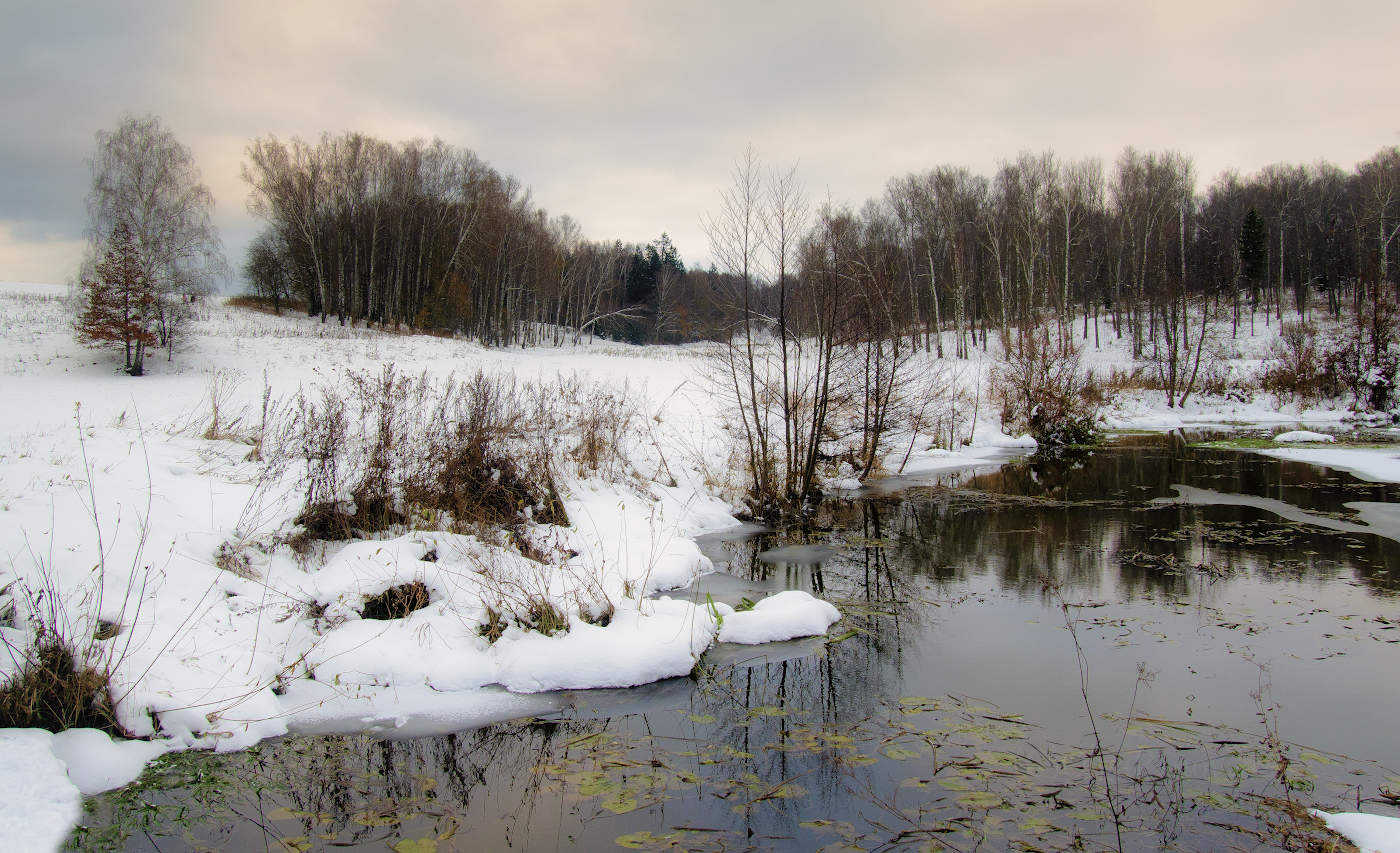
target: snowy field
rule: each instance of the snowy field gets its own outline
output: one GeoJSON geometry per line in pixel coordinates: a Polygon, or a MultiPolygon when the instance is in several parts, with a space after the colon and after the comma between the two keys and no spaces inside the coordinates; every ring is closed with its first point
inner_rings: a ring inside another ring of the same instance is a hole
{"type": "MultiPolygon", "coordinates": [[[[700,654],[716,642],[760,643],[824,633],[840,616],[834,607],[800,592],[782,593],[738,613],[726,602],[692,601],[684,588],[712,567],[694,537],[737,524],[741,483],[729,463],[734,438],[704,379],[704,347],[636,347],[604,342],[558,348],[492,349],[434,336],[404,335],[209,304],[173,361],[152,350],[142,379],[124,376],[118,351],[77,346],[68,325],[65,287],[0,284],[0,531],[0,588],[10,617],[0,629],[10,654],[0,652],[0,669],[10,674],[30,638],[19,626],[30,607],[51,608],[73,637],[104,631],[99,647],[113,666],[113,688],[121,725],[147,741],[120,743],[87,729],[56,735],[30,730],[0,731],[0,832],[36,851],[58,846],[81,811],[81,795],[125,784],[153,757],[173,748],[239,749],[286,732],[392,732],[404,736],[445,732],[550,710],[560,702],[550,691],[637,685],[690,672],[700,654]],[[214,393],[224,422],[256,423],[263,402],[343,382],[347,372],[377,373],[386,363],[409,375],[468,377],[478,371],[531,383],[610,388],[637,409],[623,448],[626,476],[602,476],[581,466],[559,472],[559,492],[571,525],[534,524],[529,535],[556,556],[545,565],[488,536],[397,530],[384,537],[298,552],[287,543],[303,498],[292,476],[270,483],[237,429],[209,440],[214,393]],[[489,640],[482,631],[501,607],[522,601],[548,601],[569,623],[550,637],[506,620],[489,640]],[[363,619],[364,599],[396,585],[418,583],[428,589],[428,606],[400,620],[363,619]]],[[[1336,432],[1344,412],[1279,410],[1263,395],[1249,402],[1196,395],[1184,409],[1166,409],[1159,392],[1130,392],[1105,414],[1113,428],[1162,428],[1207,423],[1306,424],[1336,432]]],[[[1005,435],[985,399],[968,445],[945,450],[895,435],[885,467],[906,477],[1001,459],[1028,441],[1005,435]]],[[[1308,446],[1268,451],[1389,481],[1400,480],[1400,464],[1390,452],[1308,446]]],[[[1215,369],[1243,374],[1256,371],[1272,337],[1260,324],[1255,336],[1233,339],[1215,369]]],[[[971,394],[984,391],[992,356],[981,353],[944,371],[971,394]]],[[[1086,360],[1101,376],[1132,364],[1123,345],[1087,350],[1086,360]]],[[[864,488],[840,470],[829,472],[833,488],[864,488]]]]}

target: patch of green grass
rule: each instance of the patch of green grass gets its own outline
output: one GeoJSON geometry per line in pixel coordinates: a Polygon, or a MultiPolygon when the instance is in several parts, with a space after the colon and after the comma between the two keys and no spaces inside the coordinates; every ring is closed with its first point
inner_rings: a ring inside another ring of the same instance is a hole
{"type": "Polygon", "coordinates": [[[1293,445],[1278,443],[1269,438],[1251,437],[1239,437],[1194,443],[1190,447],[1213,449],[1268,449],[1289,446],[1293,445]]]}
{"type": "Polygon", "coordinates": [[[1358,450],[1369,450],[1394,449],[1395,444],[1372,442],[1361,442],[1353,443],[1342,440],[1334,442],[1277,442],[1269,438],[1254,436],[1252,437],[1241,437],[1192,443],[1192,448],[1253,450],[1258,449],[1272,449],[1293,447],[1306,448],[1342,448],[1358,450]]]}

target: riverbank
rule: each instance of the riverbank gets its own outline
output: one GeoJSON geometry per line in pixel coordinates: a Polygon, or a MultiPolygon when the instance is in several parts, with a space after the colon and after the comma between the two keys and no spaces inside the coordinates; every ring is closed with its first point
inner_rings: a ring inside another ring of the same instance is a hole
{"type": "MultiPolygon", "coordinates": [[[[7,285],[0,292],[6,408],[0,411],[3,580],[17,617],[0,629],[9,648],[23,650],[32,639],[18,626],[40,590],[72,637],[91,636],[111,668],[118,721],[130,733],[152,739],[142,756],[186,747],[234,750],[286,733],[359,732],[437,733],[538,713],[550,706],[549,690],[637,685],[686,672],[725,628],[752,622],[748,636],[770,641],[812,632],[830,615],[815,598],[790,613],[769,606],[733,613],[740,601],[705,601],[665,595],[711,570],[694,537],[737,525],[743,486],[729,464],[736,439],[705,378],[705,346],[642,348],[604,342],[557,349],[487,349],[457,340],[340,326],[210,304],[201,307],[185,346],[169,363],[151,357],[145,378],[122,377],[112,353],[73,344],[61,288],[7,285]],[[581,463],[558,473],[558,490],[570,525],[532,524],[525,533],[556,556],[548,573],[511,541],[483,534],[401,530],[359,542],[294,548],[305,483],[294,470],[271,479],[252,453],[268,401],[282,401],[376,373],[384,366],[438,380],[477,373],[541,387],[566,379],[575,388],[602,388],[625,405],[630,427],[620,439],[620,470],[605,472],[581,463]],[[568,630],[545,632],[505,620],[495,638],[492,613],[510,598],[552,607],[568,630]],[[366,598],[421,582],[429,605],[397,620],[365,618],[366,598]]],[[[77,794],[119,785],[139,771],[140,760],[117,762],[131,772],[98,777],[87,769],[128,748],[117,743],[64,753],[41,735],[10,734],[3,749],[73,785],[5,782],[16,791],[0,827],[44,850],[56,845],[76,816],[77,794]],[[26,789],[52,807],[27,808],[26,789]]],[[[962,444],[940,449],[912,436],[893,436],[883,466],[893,482],[910,482],[951,469],[985,467],[1027,447],[1026,440],[1005,435],[984,396],[990,355],[942,367],[968,400],[962,444]]],[[[1341,411],[1274,412],[1270,401],[1198,396],[1183,409],[1165,409],[1156,392],[1126,389],[1107,417],[1115,427],[1156,427],[1224,420],[1341,425],[1341,411]]],[[[1237,347],[1235,362],[1245,371],[1268,345],[1264,334],[1237,347]]],[[[1130,362],[1120,344],[1089,354],[1096,369],[1130,362]]],[[[832,489],[877,488],[836,467],[827,474],[832,489]]],[[[7,673],[18,665],[14,654],[0,658],[7,673]]]]}

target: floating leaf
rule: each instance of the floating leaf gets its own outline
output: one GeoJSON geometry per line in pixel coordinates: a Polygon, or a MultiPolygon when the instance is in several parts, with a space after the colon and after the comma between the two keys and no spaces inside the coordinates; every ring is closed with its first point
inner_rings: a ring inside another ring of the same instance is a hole
{"type": "Polygon", "coordinates": [[[878,750],[887,757],[894,760],[907,760],[919,757],[921,754],[918,750],[909,748],[895,744],[887,744],[878,750]]]}
{"type": "Polygon", "coordinates": [[[586,797],[592,797],[604,794],[620,788],[621,786],[619,782],[609,779],[601,779],[583,784],[579,786],[579,795],[586,797]]]}
{"type": "Polygon", "coordinates": [[[716,718],[710,714],[690,714],[689,719],[694,723],[704,725],[712,724],[716,722],[716,718]]]}
{"type": "Polygon", "coordinates": [[[368,827],[392,826],[401,823],[402,819],[399,815],[388,813],[382,813],[366,811],[361,811],[351,815],[350,820],[355,823],[368,827]]]}
{"type": "Polygon", "coordinates": [[[1022,761],[1021,757],[1011,753],[996,751],[980,751],[975,753],[975,757],[984,764],[1002,767],[1017,767],[1022,761]]]}
{"type": "Polygon", "coordinates": [[[615,842],[618,846],[629,849],[643,849],[666,844],[676,838],[675,834],[660,836],[655,835],[649,831],[640,831],[616,837],[615,842]]]}
{"type": "Polygon", "coordinates": [[[806,828],[834,832],[848,840],[854,838],[856,834],[855,826],[849,822],[824,819],[817,819],[800,822],[800,826],[806,828]]]}
{"type": "Polygon", "coordinates": [[[1005,806],[1005,802],[999,795],[988,792],[974,791],[962,795],[956,798],[957,804],[964,808],[974,810],[988,810],[1005,806]]]}
{"type": "Polygon", "coordinates": [[[624,814],[636,810],[639,806],[638,802],[634,793],[626,788],[620,788],[609,797],[601,802],[602,807],[616,814],[624,814]]]}
{"type": "Polygon", "coordinates": [[[666,778],[660,774],[640,773],[627,777],[624,783],[627,787],[635,790],[644,791],[665,788],[666,778]]]}
{"type": "Polygon", "coordinates": [[[777,706],[771,705],[764,705],[753,708],[748,712],[750,716],[755,716],[776,717],[785,716],[787,712],[783,709],[777,706]]]}
{"type": "Polygon", "coordinates": [[[1019,824],[1019,828],[1024,831],[1039,835],[1056,831],[1060,831],[1063,829],[1043,818],[1033,817],[1019,824]]]}
{"type": "Polygon", "coordinates": [[[280,839],[280,844],[288,851],[292,853],[304,853],[314,848],[308,836],[293,836],[280,839]]]}
{"type": "Polygon", "coordinates": [[[390,849],[398,853],[436,853],[438,846],[438,840],[434,838],[425,838],[401,840],[391,845],[390,849]]]}
{"type": "Polygon", "coordinates": [[[1327,765],[1336,765],[1341,763],[1334,759],[1316,752],[1304,750],[1299,753],[1300,759],[1307,761],[1319,763],[1327,765]]]}
{"type": "Polygon", "coordinates": [[[793,782],[786,782],[766,794],[765,798],[780,798],[784,799],[804,796],[807,792],[805,789],[793,782]]]}

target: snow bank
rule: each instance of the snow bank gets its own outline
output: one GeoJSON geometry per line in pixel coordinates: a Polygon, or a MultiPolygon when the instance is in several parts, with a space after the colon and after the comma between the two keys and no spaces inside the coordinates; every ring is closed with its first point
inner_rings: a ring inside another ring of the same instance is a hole
{"type": "Polygon", "coordinates": [[[1363,813],[1328,813],[1314,809],[1309,812],[1324,822],[1330,830],[1346,837],[1363,853],[1400,853],[1400,818],[1363,813]]]}
{"type": "Polygon", "coordinates": [[[1328,443],[1335,442],[1335,436],[1327,434],[1304,430],[1295,430],[1275,435],[1272,440],[1281,443],[1305,443],[1309,442],[1322,443],[1328,443]]]}
{"type": "MultiPolygon", "coordinates": [[[[714,569],[693,537],[739,524],[731,511],[740,491],[728,467],[735,436],[703,380],[704,348],[597,346],[489,350],[460,340],[396,334],[204,305],[174,361],[152,360],[140,380],[120,375],[120,356],[75,345],[58,289],[0,286],[6,403],[0,413],[0,584],[53,582],[80,636],[100,617],[119,629],[102,650],[118,652],[112,684],[122,725],[161,742],[122,744],[93,733],[0,732],[1,827],[43,849],[54,847],[77,815],[79,792],[121,783],[144,761],[171,747],[241,748],[285,732],[391,732],[396,736],[438,733],[556,709],[566,700],[551,691],[630,685],[685,674],[712,643],[766,643],[824,634],[840,616],[833,606],[800,592],[780,592],[744,613],[657,596],[714,569]],[[582,468],[557,471],[569,528],[535,526],[523,532],[549,557],[548,566],[526,559],[507,542],[446,533],[414,533],[293,554],[281,541],[305,494],[295,482],[264,489],[246,443],[201,438],[214,375],[233,379],[225,419],[257,423],[264,394],[275,401],[335,380],[337,369],[377,372],[390,362],[404,372],[443,377],[464,368],[528,381],[564,378],[636,391],[639,418],[623,449],[628,473],[610,482],[582,468]],[[428,589],[428,605],[398,620],[364,619],[365,598],[413,582],[428,589]],[[521,626],[534,605],[548,605],[569,628],[549,637],[521,626]]],[[[916,476],[997,463],[1035,443],[1006,434],[985,402],[948,451],[892,433],[883,470],[916,476]]],[[[1138,395],[1112,414],[1123,427],[1231,418],[1297,422],[1265,404],[1193,399],[1187,409],[1166,411],[1157,395],[1138,395]]],[[[948,380],[970,395],[983,394],[992,346],[948,380]]],[[[1096,369],[1130,362],[1126,341],[1111,341],[1085,357],[1096,369]]],[[[1372,455],[1354,465],[1400,481],[1400,459],[1372,455]]],[[[832,486],[863,487],[849,471],[834,473],[832,486]]],[[[1298,447],[1273,453],[1344,453],[1298,447]]],[[[23,644],[21,634],[5,627],[3,640],[23,644]]],[[[0,679],[14,666],[0,659],[0,679]]]]}
{"type": "Polygon", "coordinates": [[[172,749],[176,745],[169,741],[114,740],[104,732],[93,729],[71,729],[52,735],[51,753],[65,764],[68,778],[83,795],[91,795],[123,786],[135,780],[150,761],[172,749]]]}
{"type": "Polygon", "coordinates": [[[1377,448],[1363,448],[1323,447],[1301,448],[1288,447],[1284,448],[1261,448],[1254,451],[1264,455],[1346,471],[1362,479],[1374,482],[1400,482],[1400,454],[1391,449],[1377,448]]]}
{"type": "Polygon", "coordinates": [[[716,625],[702,607],[664,597],[643,603],[637,610],[618,611],[606,626],[575,622],[567,633],[547,637],[537,632],[511,631],[497,643],[500,655],[499,682],[513,692],[530,693],[554,690],[605,687],[628,687],[688,674],[715,638],[716,625]]]}
{"type": "Polygon", "coordinates": [[[834,606],[803,591],[791,590],[775,594],[756,603],[751,610],[737,612],[726,605],[716,603],[715,608],[723,618],[718,637],[721,642],[753,645],[824,634],[831,625],[840,619],[840,614],[834,606]]]}
{"type": "Polygon", "coordinates": [[[46,731],[27,729],[0,730],[0,754],[5,758],[0,763],[0,838],[4,839],[7,850],[19,852],[56,850],[63,842],[69,830],[79,819],[82,809],[82,794],[68,776],[63,762],[51,750],[53,735],[46,731]]]}

